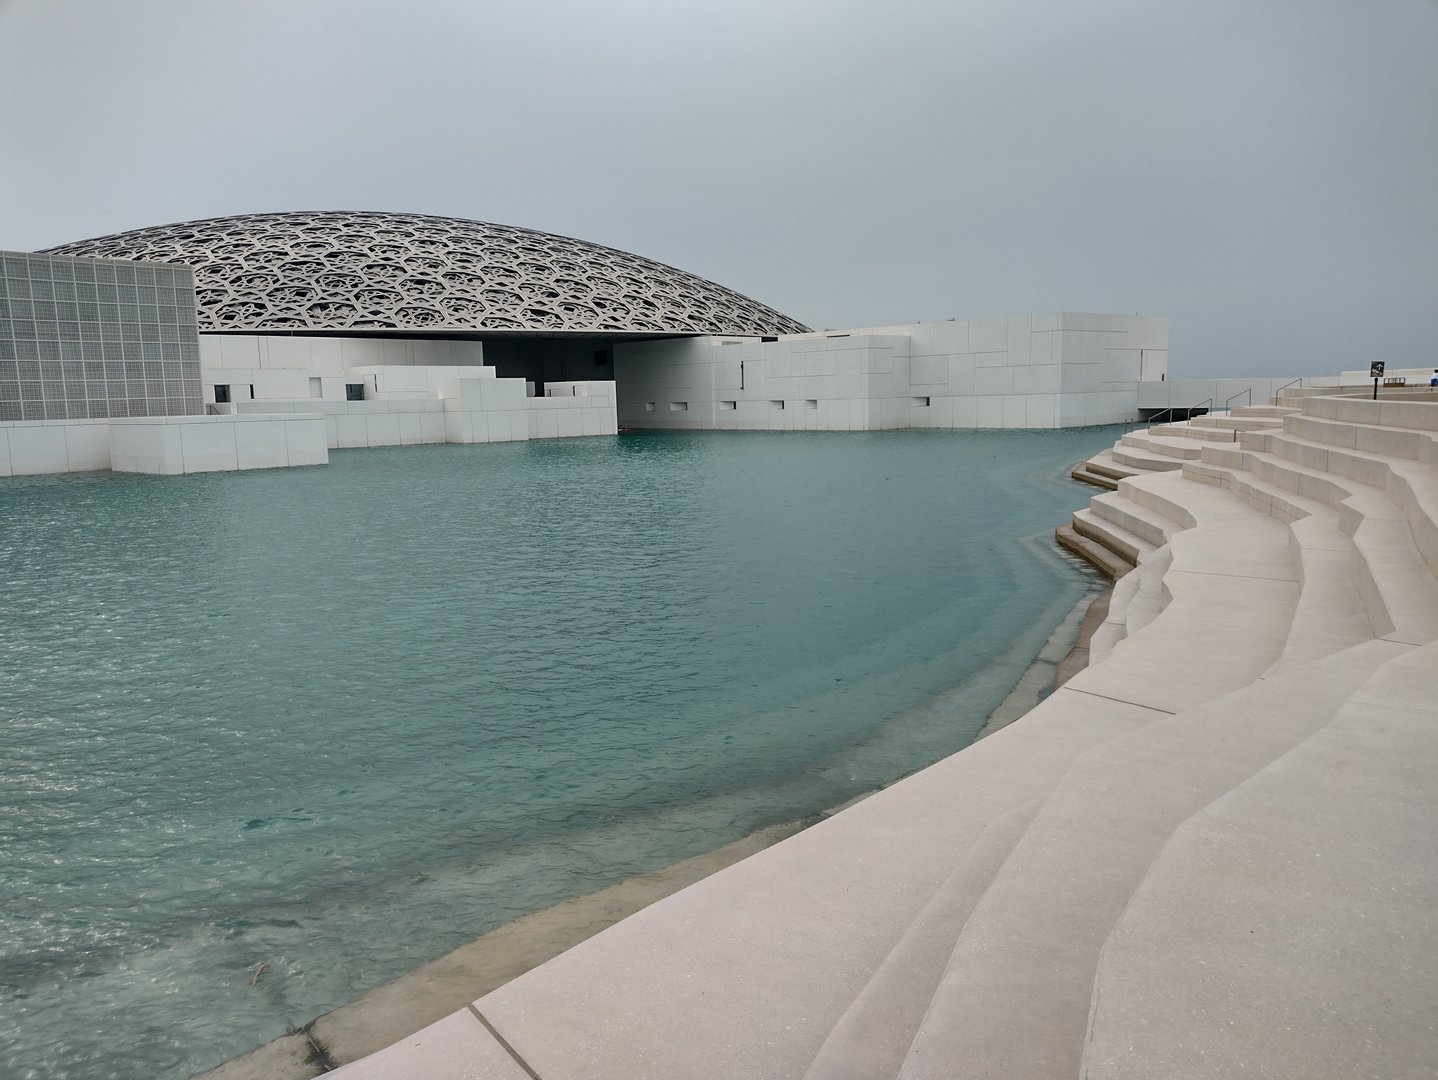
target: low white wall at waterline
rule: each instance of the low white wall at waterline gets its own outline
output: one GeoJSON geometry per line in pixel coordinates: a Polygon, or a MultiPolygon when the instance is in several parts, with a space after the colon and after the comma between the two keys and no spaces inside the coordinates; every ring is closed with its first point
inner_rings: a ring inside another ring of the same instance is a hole
{"type": "Polygon", "coordinates": [[[1167,372],[1168,326],[1165,317],[1056,313],[768,337],[710,337],[630,343],[614,346],[620,422],[634,427],[772,430],[871,430],[895,428],[1054,428],[1116,422],[1136,418],[1140,383],[1160,380],[1167,372]]]}
{"type": "Polygon", "coordinates": [[[327,464],[324,418],[316,414],[262,415],[199,415],[0,423],[0,477],[105,471],[171,474],[327,464]]]}

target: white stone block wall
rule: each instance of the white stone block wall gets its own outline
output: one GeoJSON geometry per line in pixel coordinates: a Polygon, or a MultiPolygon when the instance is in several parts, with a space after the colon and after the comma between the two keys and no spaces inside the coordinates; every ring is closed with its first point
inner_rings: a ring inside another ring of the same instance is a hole
{"type": "Polygon", "coordinates": [[[397,394],[358,401],[332,399],[279,402],[238,402],[235,407],[240,414],[299,412],[314,412],[323,416],[329,447],[338,449],[433,443],[488,443],[543,438],[614,434],[617,430],[613,382],[578,383],[579,392],[569,397],[533,398],[526,396],[524,379],[496,379],[491,368],[483,376],[476,370],[454,378],[454,369],[435,369],[439,376],[428,373],[424,376],[444,394],[441,398],[397,394]]]}
{"type": "Polygon", "coordinates": [[[281,417],[267,416],[203,415],[0,423],[0,477],[100,471],[175,473],[279,467],[328,463],[323,417],[297,414],[281,417]]]}
{"type": "Polygon", "coordinates": [[[387,368],[428,367],[438,369],[484,369],[482,342],[439,339],[411,339],[318,337],[226,334],[201,334],[199,344],[204,401],[214,402],[214,385],[230,384],[234,400],[248,399],[248,386],[255,385],[255,400],[282,400],[313,396],[310,379],[322,380],[323,398],[344,397],[344,382],[363,380],[349,377],[353,373],[371,375],[387,368]]]}
{"type": "Polygon", "coordinates": [[[324,399],[286,402],[241,402],[235,407],[243,415],[298,413],[317,413],[323,421],[328,448],[357,448],[446,442],[444,402],[438,399],[353,401],[324,399]]]}
{"type": "Polygon", "coordinates": [[[261,415],[191,416],[123,419],[111,422],[111,468],[115,471],[172,475],[186,473],[327,464],[328,458],[323,418],[315,414],[294,414],[286,416],[261,415]]]}
{"type": "Polygon", "coordinates": [[[22,421],[0,423],[0,477],[98,471],[108,471],[111,466],[110,419],[22,421]]]}
{"type": "Polygon", "coordinates": [[[568,383],[569,392],[525,398],[528,438],[562,438],[614,434],[618,428],[613,381],[568,383]]]}
{"type": "MultiPolygon", "coordinates": [[[[1434,362],[1430,365],[1419,367],[1401,367],[1390,364],[1385,365],[1384,378],[1402,377],[1406,379],[1408,386],[1428,386],[1430,380],[1438,370],[1438,355],[1435,355],[1434,362]]],[[[1343,371],[1335,382],[1335,385],[1371,386],[1372,380],[1367,367],[1359,370],[1343,371]]],[[[1321,383],[1305,379],[1305,385],[1322,385],[1321,383]]]]}
{"type": "Polygon", "coordinates": [[[616,345],[615,356],[619,422],[633,427],[787,430],[871,430],[891,428],[1045,428],[1114,422],[1135,417],[1140,380],[1158,380],[1167,368],[1167,319],[1151,317],[1060,313],[783,336],[773,340],[713,337],[616,345]]]}

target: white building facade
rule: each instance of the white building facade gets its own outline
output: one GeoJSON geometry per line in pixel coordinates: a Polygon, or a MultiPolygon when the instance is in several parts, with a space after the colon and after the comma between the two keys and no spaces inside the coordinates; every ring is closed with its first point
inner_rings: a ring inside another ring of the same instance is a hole
{"type": "Polygon", "coordinates": [[[713,336],[623,344],[614,349],[619,424],[637,428],[769,430],[872,430],[902,428],[1056,428],[1121,422],[1137,418],[1139,386],[1167,378],[1168,323],[1161,317],[1058,313],[750,338],[713,336]]]}
{"type": "Polygon", "coordinates": [[[1168,320],[1140,315],[1053,313],[819,332],[732,290],[642,257],[570,238],[465,219],[371,212],[316,211],[251,215],[172,224],[69,244],[38,255],[0,256],[0,475],[111,469],[167,473],[322,464],[334,449],[609,435],[623,429],[869,430],[1074,427],[1137,420],[1149,401],[1179,406],[1168,372],[1168,320]]]}

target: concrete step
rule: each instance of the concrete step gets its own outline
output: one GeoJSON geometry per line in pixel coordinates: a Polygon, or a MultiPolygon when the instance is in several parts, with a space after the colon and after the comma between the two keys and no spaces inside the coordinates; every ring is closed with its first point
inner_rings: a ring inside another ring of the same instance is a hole
{"type": "Polygon", "coordinates": [[[1208,415],[1194,418],[1190,423],[1193,427],[1226,430],[1259,430],[1280,426],[1281,420],[1275,417],[1253,417],[1233,415],[1208,415]]]}
{"type": "Polygon", "coordinates": [[[1152,426],[1146,429],[1145,433],[1150,436],[1166,438],[1180,438],[1203,442],[1223,442],[1230,443],[1236,440],[1234,429],[1220,429],[1212,427],[1194,426],[1189,422],[1174,422],[1174,423],[1152,426]]]}
{"type": "Polygon", "coordinates": [[[1141,580],[1136,573],[1131,573],[1116,581],[1110,595],[1103,619],[1090,637],[1089,652],[1089,666],[1102,661],[1110,655],[1116,643],[1126,636],[1127,631],[1125,611],[1137,591],[1141,580]]]}
{"type": "Polygon", "coordinates": [[[1164,437],[1152,436],[1142,432],[1130,432],[1122,436],[1120,440],[1121,446],[1130,447],[1150,454],[1181,459],[1198,459],[1201,448],[1204,444],[1202,440],[1193,440],[1170,436],[1164,437]]]}
{"type": "Polygon", "coordinates": [[[1027,1080],[1065,1080],[1079,1075],[1093,986],[1101,949],[1128,901],[1175,828],[1319,730],[1363,681],[1401,647],[1372,642],[1282,677],[1259,682],[1115,740],[1077,759],[1038,813],[965,923],[928,1013],[898,1074],[905,1080],[936,1080],[957,1075],[1023,1077],[1027,1080]]]}
{"type": "Polygon", "coordinates": [[[1284,432],[1317,443],[1415,460],[1430,466],[1438,466],[1438,432],[1350,423],[1300,415],[1285,422],[1284,432]]]}
{"type": "Polygon", "coordinates": [[[1296,406],[1272,405],[1255,404],[1236,408],[1232,411],[1232,415],[1246,417],[1260,417],[1267,418],[1280,417],[1299,414],[1302,410],[1296,406]]]}
{"type": "Polygon", "coordinates": [[[1289,526],[1291,548],[1299,573],[1301,588],[1283,651],[1267,674],[1272,675],[1378,636],[1354,583],[1354,546],[1350,536],[1341,526],[1338,514],[1328,505],[1271,487],[1249,474],[1195,464],[1193,471],[1202,473],[1201,481],[1225,487],[1289,526]]]}
{"type": "Polygon", "coordinates": [[[924,1018],[947,965],[948,958],[965,922],[1039,809],[1040,800],[1034,799],[995,818],[937,891],[827,1037],[805,1075],[806,1080],[863,1080],[896,1075],[924,1018]]]}
{"type": "Polygon", "coordinates": [[[1066,684],[1021,719],[960,752],[630,917],[480,999],[476,1006],[497,1032],[536,1073],[550,1080],[632,1080],[636,1076],[803,1076],[835,1028],[962,858],[997,817],[1052,790],[1077,754],[1163,715],[1152,710],[1070,690],[1066,684]]]}
{"type": "Polygon", "coordinates": [[[1353,571],[1355,555],[1352,541],[1339,527],[1337,515],[1324,509],[1289,523],[1295,557],[1301,573],[1301,589],[1282,655],[1265,675],[1271,676],[1342,651],[1378,636],[1356,587],[1353,571]]]}
{"type": "Polygon", "coordinates": [[[1296,495],[1321,502],[1337,509],[1340,529],[1353,539],[1352,579],[1377,635],[1422,645],[1438,637],[1438,580],[1417,544],[1426,537],[1429,547],[1438,550],[1438,534],[1432,530],[1433,520],[1416,503],[1406,510],[1378,488],[1292,462],[1275,454],[1241,450],[1229,452],[1241,458],[1242,468],[1204,463],[1184,466],[1192,478],[1203,477],[1244,495],[1280,520],[1292,521],[1306,513],[1296,495]]]}
{"type": "MultiPolygon", "coordinates": [[[[379,1051],[330,1071],[305,1070],[297,1074],[305,1077],[324,1075],[341,1080],[532,1080],[532,1074],[527,1073],[476,1014],[466,1009],[454,1013],[379,1051]]],[[[275,1073],[253,1073],[269,1080],[275,1073]]]]}
{"type": "Polygon", "coordinates": [[[1071,526],[1061,526],[1055,533],[1056,542],[1071,553],[1084,560],[1113,580],[1123,577],[1133,568],[1132,564],[1105,545],[1079,533],[1071,526]]]}
{"type": "Polygon", "coordinates": [[[1126,467],[1115,458],[1111,450],[1105,450],[1086,461],[1087,470],[1115,479],[1122,479],[1135,474],[1139,470],[1130,467],[1126,467]]]}
{"type": "Polygon", "coordinates": [[[1145,508],[1126,496],[1120,490],[1113,493],[1096,496],[1090,500],[1089,508],[1094,517],[1111,523],[1154,547],[1160,547],[1168,542],[1169,534],[1184,527],[1161,513],[1145,508]]]}
{"type": "Polygon", "coordinates": [[[1315,396],[1302,399],[1301,407],[1304,415],[1324,419],[1344,421],[1363,425],[1438,432],[1438,394],[1420,394],[1404,400],[1383,400],[1375,401],[1359,396],[1315,396]]]}
{"type": "MultiPolygon", "coordinates": [[[[1182,460],[1172,456],[1148,452],[1129,445],[1118,445],[1111,452],[1113,460],[1131,470],[1144,471],[1163,471],[1179,469],[1183,464],[1182,460]]],[[[1128,474],[1133,475],[1133,471],[1128,474]]]]}
{"type": "Polygon", "coordinates": [[[1118,482],[1114,478],[1090,471],[1086,463],[1073,467],[1070,474],[1072,479],[1108,490],[1116,490],[1118,482]]]}
{"type": "Polygon", "coordinates": [[[1355,386],[1326,386],[1322,387],[1286,387],[1277,394],[1275,404],[1302,409],[1304,399],[1327,396],[1351,396],[1360,392],[1362,388],[1355,386]]]}
{"type": "Polygon", "coordinates": [[[1074,512],[1072,526],[1075,532],[1102,545],[1132,567],[1137,564],[1141,556],[1156,549],[1153,543],[1111,520],[1099,517],[1090,507],[1074,512]]]}
{"type": "Polygon", "coordinates": [[[1121,482],[1119,496],[1099,496],[1090,504],[1095,511],[1110,500],[1124,500],[1126,492],[1149,503],[1140,512],[1188,515],[1193,527],[1174,530],[1167,544],[1173,560],[1161,583],[1166,601],[1161,616],[1115,644],[1106,661],[1077,674],[1065,687],[1173,712],[1227,693],[1258,678],[1280,657],[1297,602],[1299,583],[1286,527],[1227,492],[1184,480],[1180,473],[1158,473],[1121,482]],[[1195,654],[1209,658],[1202,666],[1187,662],[1195,654]],[[1152,678],[1155,670],[1166,672],[1162,681],[1152,678]]]}
{"type": "Polygon", "coordinates": [[[1438,819],[1438,790],[1428,764],[1438,759],[1438,725],[1433,722],[1438,690],[1438,646],[1408,649],[1381,667],[1350,697],[1327,726],[1179,827],[1154,862],[1106,942],[1098,965],[1081,1074],[1090,1080],[1142,1080],[1181,1076],[1265,1077],[1274,1080],[1428,1077],[1438,1074],[1438,1038],[1432,1021],[1438,974],[1430,959],[1438,953],[1438,862],[1432,854],[1432,822],[1438,819]]]}
{"type": "Polygon", "coordinates": [[[1351,480],[1381,490],[1403,511],[1412,530],[1415,543],[1431,570],[1438,574],[1438,470],[1412,458],[1315,442],[1290,433],[1274,433],[1267,437],[1267,452],[1315,471],[1334,475],[1342,481],[1351,480]]]}
{"type": "Polygon", "coordinates": [[[1124,639],[1130,637],[1154,621],[1171,600],[1171,595],[1164,586],[1164,578],[1171,567],[1173,559],[1171,548],[1165,548],[1144,559],[1136,568],[1137,587],[1129,596],[1127,603],[1117,610],[1111,605],[1111,614],[1122,619],[1124,627],[1124,639]]]}
{"type": "Polygon", "coordinates": [[[1090,639],[1090,666],[1107,658],[1119,642],[1149,623],[1167,602],[1169,595],[1162,590],[1162,577],[1171,563],[1171,554],[1167,546],[1142,554],[1134,571],[1115,583],[1104,618],[1090,639]]]}

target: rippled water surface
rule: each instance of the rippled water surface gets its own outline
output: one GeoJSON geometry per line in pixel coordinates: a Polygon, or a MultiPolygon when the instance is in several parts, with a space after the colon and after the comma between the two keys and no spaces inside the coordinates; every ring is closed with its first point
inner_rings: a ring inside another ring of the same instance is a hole
{"type": "Polygon", "coordinates": [[[1053,550],[1051,530],[1091,493],[1065,478],[1069,465],[1113,440],[1110,428],[1060,432],[708,433],[334,452],[330,467],[162,479],[104,474],[0,481],[0,1077],[174,1080],[236,1055],[519,915],[845,800],[965,745],[1091,581],[1053,550]]]}

